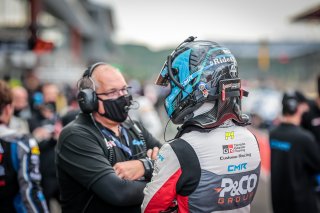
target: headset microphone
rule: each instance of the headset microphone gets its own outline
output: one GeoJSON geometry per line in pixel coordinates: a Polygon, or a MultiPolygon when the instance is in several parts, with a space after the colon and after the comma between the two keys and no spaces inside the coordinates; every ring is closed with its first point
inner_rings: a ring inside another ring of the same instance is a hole
{"type": "Polygon", "coordinates": [[[183,43],[191,42],[195,40],[197,37],[191,36],[189,37],[185,40],[184,41],[183,43]]]}
{"type": "Polygon", "coordinates": [[[128,112],[130,110],[130,106],[125,106],[124,109],[125,112],[128,112]]]}
{"type": "Polygon", "coordinates": [[[127,112],[131,109],[135,110],[139,108],[140,106],[140,104],[136,101],[130,101],[130,105],[129,106],[125,106],[124,108],[125,112],[127,112]]]}
{"type": "Polygon", "coordinates": [[[135,109],[133,110],[139,109],[140,105],[138,101],[133,100],[132,102],[131,100],[131,104],[130,109],[135,109]]]}

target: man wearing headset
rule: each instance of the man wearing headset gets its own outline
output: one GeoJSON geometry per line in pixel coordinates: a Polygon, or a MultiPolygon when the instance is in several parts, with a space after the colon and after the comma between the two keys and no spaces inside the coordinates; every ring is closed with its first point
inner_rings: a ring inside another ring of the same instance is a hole
{"type": "Polygon", "coordinates": [[[320,173],[320,150],[313,135],[309,132],[300,127],[301,117],[304,112],[308,109],[307,101],[301,93],[296,91],[292,91],[284,94],[282,102],[283,107],[282,112],[282,121],[279,126],[275,127],[270,133],[271,163],[271,186],[272,204],[274,213],[285,212],[311,212],[309,213],[319,212],[316,201],[316,195],[315,188],[316,184],[315,179],[315,175],[320,173]]]}
{"type": "Polygon", "coordinates": [[[151,159],[155,159],[161,144],[155,139],[140,125],[130,120],[126,121],[132,98],[129,92],[129,88],[123,76],[116,68],[104,63],[96,63],[87,69],[78,83],[79,92],[78,97],[79,105],[82,111],[75,120],[65,127],[61,133],[56,152],[56,159],[57,173],[61,194],[62,212],[140,212],[140,208],[143,198],[143,189],[150,178],[153,170],[153,163],[151,159]]]}

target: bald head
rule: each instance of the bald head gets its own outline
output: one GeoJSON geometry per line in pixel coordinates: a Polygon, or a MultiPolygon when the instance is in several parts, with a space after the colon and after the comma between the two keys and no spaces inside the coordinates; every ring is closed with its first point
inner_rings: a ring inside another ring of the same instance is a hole
{"type": "Polygon", "coordinates": [[[106,64],[102,64],[102,65],[97,66],[94,70],[91,76],[95,83],[97,88],[104,84],[107,84],[111,82],[116,80],[123,79],[124,81],[124,78],[120,71],[116,68],[110,65],[106,64]]]}
{"type": "Polygon", "coordinates": [[[13,101],[13,105],[16,110],[21,110],[27,107],[28,105],[28,95],[27,90],[23,87],[19,86],[12,88],[13,101]]]}
{"type": "Polygon", "coordinates": [[[118,69],[108,64],[102,64],[102,63],[94,67],[94,68],[91,72],[90,76],[87,74],[85,75],[79,80],[78,85],[79,90],[90,88],[94,90],[98,89],[101,85],[111,82],[109,81],[113,81],[116,76],[123,79],[124,81],[124,78],[121,73],[118,69]]]}
{"type": "Polygon", "coordinates": [[[95,88],[97,93],[101,93],[106,92],[110,90],[116,89],[120,89],[126,86],[127,86],[127,84],[124,77],[120,71],[116,68],[110,65],[106,64],[101,64],[103,65],[98,65],[94,70],[91,77],[95,83],[95,88]]]}

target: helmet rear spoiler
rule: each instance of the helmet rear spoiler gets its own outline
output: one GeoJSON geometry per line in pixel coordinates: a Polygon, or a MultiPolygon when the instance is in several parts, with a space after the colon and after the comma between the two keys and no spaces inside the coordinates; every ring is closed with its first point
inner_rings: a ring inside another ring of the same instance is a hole
{"type": "Polygon", "coordinates": [[[240,78],[235,78],[237,79],[228,79],[220,80],[219,85],[219,93],[215,95],[211,95],[209,94],[206,100],[207,101],[214,101],[220,98],[222,100],[220,101],[224,101],[228,98],[233,97],[240,97],[240,100],[243,96],[248,97],[249,93],[249,92],[241,88],[241,82],[240,78]]]}

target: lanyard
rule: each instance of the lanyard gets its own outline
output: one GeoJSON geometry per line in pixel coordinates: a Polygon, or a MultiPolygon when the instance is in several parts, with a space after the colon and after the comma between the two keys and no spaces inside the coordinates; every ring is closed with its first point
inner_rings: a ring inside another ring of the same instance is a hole
{"type": "MultiPolygon", "coordinates": [[[[118,140],[118,138],[114,137],[106,128],[102,128],[101,130],[105,137],[110,139],[111,138],[114,143],[117,147],[121,149],[125,152],[131,157],[132,157],[132,150],[131,152],[130,148],[125,145],[118,140]]],[[[121,126],[120,133],[125,137],[126,143],[129,146],[129,140],[127,132],[124,127],[123,129],[121,126]]]]}

